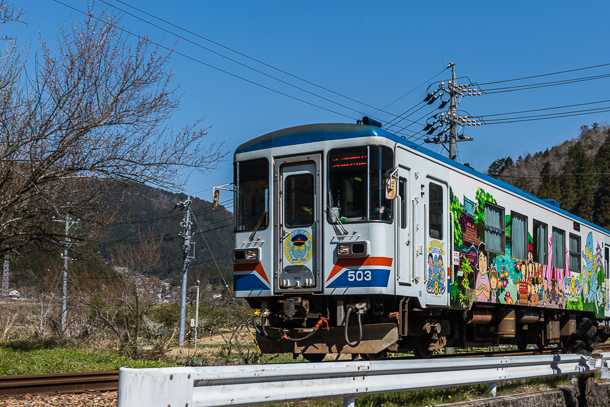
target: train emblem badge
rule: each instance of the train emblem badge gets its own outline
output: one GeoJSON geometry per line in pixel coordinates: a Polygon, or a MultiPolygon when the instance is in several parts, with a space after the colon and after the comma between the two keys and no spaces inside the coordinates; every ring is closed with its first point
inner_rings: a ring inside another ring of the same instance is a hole
{"type": "Polygon", "coordinates": [[[313,248],[312,236],[304,229],[296,229],[285,238],[285,253],[286,257],[292,264],[299,265],[305,264],[311,259],[313,248]]]}

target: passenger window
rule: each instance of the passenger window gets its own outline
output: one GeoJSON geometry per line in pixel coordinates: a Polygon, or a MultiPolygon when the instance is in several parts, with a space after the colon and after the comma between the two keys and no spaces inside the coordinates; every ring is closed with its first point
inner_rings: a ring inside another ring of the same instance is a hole
{"type": "Polygon", "coordinates": [[[488,252],[500,254],[504,254],[505,224],[504,208],[498,206],[487,202],[485,205],[485,246],[488,252]]]}
{"type": "Polygon", "coordinates": [[[553,228],[552,243],[552,247],[553,251],[552,256],[553,266],[561,269],[565,269],[565,232],[562,230],[557,228],[553,228]]]}
{"type": "Polygon", "coordinates": [[[569,270],[572,272],[576,272],[580,273],[581,269],[581,242],[580,237],[572,234],[569,234],[569,270]]]}
{"type": "Polygon", "coordinates": [[[527,249],[528,245],[527,226],[528,217],[512,211],[511,220],[511,243],[512,257],[523,260],[527,260],[527,249]]]}
{"type": "Polygon", "coordinates": [[[443,240],[443,190],[442,186],[431,182],[429,185],[429,237],[435,239],[443,240]]]}
{"type": "Polygon", "coordinates": [[[299,174],[288,176],[285,181],[285,188],[284,192],[285,200],[285,222],[287,227],[303,227],[312,226],[314,216],[314,179],[312,174],[299,174]]]}
{"type": "Polygon", "coordinates": [[[399,180],[399,195],[401,199],[400,218],[401,228],[406,230],[407,224],[407,180],[401,177],[399,180]]]}
{"type": "Polygon", "coordinates": [[[544,223],[534,220],[534,231],[533,258],[534,262],[544,265],[548,265],[548,225],[544,223]]]}

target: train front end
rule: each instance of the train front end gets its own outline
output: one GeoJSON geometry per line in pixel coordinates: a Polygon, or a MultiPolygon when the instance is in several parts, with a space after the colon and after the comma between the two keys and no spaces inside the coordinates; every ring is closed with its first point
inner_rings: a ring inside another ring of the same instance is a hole
{"type": "Polygon", "coordinates": [[[393,203],[385,191],[394,164],[392,140],[378,135],[379,129],[371,126],[330,124],[305,126],[283,130],[260,137],[242,145],[236,150],[234,163],[235,207],[234,296],[247,299],[257,318],[257,340],[263,353],[284,353],[303,354],[308,360],[318,360],[328,353],[377,354],[395,345],[398,340],[398,316],[388,312],[397,307],[395,303],[393,203]]]}

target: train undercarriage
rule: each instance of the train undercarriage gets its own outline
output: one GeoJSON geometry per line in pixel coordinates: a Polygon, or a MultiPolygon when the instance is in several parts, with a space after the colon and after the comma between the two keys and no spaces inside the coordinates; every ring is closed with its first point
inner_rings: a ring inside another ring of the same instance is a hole
{"type": "Polygon", "coordinates": [[[250,305],[257,310],[255,323],[258,345],[263,353],[291,353],[296,356],[302,354],[305,359],[312,361],[322,360],[326,354],[335,353],[358,355],[366,359],[379,359],[389,352],[404,353],[413,352],[417,357],[426,358],[446,347],[462,348],[513,345],[524,351],[530,344],[539,349],[555,347],[564,352],[591,351],[599,342],[605,342],[610,336],[610,326],[606,320],[597,320],[593,313],[560,309],[546,309],[496,304],[474,304],[469,310],[457,310],[437,308],[420,308],[417,298],[385,296],[351,297],[340,298],[310,295],[261,299],[249,299],[250,305]]]}

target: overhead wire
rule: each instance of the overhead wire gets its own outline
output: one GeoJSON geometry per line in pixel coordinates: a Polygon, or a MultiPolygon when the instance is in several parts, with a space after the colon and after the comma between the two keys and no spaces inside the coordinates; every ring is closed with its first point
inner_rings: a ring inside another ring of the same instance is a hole
{"type": "Polygon", "coordinates": [[[610,63],[601,64],[597,65],[566,70],[549,73],[529,76],[518,78],[509,79],[489,82],[479,83],[480,86],[508,82],[517,81],[536,78],[555,75],[573,72],[584,70],[593,69],[608,66],[610,66],[610,63]]]}
{"type": "MultiPolygon", "coordinates": [[[[329,89],[297,76],[252,57],[179,26],[120,0],[116,1],[155,19],[209,42],[289,76],[344,98],[362,105],[376,110],[371,116],[380,112],[396,117],[400,118],[399,121],[407,120],[405,115],[410,109],[398,116],[384,110],[389,106],[412,92],[443,72],[445,68],[424,82],[391,103],[380,109],[368,104],[329,89]]],[[[140,17],[104,0],[100,0],[105,4],[118,10],[125,14],[130,16],[210,52],[256,72],[311,95],[319,98],[362,115],[366,115],[366,113],[312,92],[275,77],[220,53],[212,50],[202,45],[140,17]]],[[[324,110],[352,119],[354,118],[331,109],[312,103],[250,80],[213,66],[190,56],[175,50],[171,50],[158,43],[146,38],[146,40],[164,49],[202,64],[209,67],[282,95],[324,110]]],[[[54,1],[80,13],[85,15],[89,15],[58,0],[54,1]]],[[[116,25],[115,28],[141,39],[144,37],[132,33],[116,25]]],[[[400,130],[404,131],[406,127],[400,130]]]]}
{"type": "MultiPolygon", "coordinates": [[[[444,72],[447,68],[444,68],[444,69],[440,71],[436,74],[430,78],[409,91],[393,101],[383,107],[382,109],[385,109],[391,105],[397,102],[411,93],[425,84],[429,82],[437,76],[444,72]]],[[[423,103],[423,101],[422,101],[406,111],[399,115],[386,124],[386,126],[390,124],[404,115],[417,106],[421,103],[423,103]]],[[[374,114],[378,112],[373,113],[374,114]]]]}
{"type": "Polygon", "coordinates": [[[536,89],[540,88],[570,84],[584,82],[593,80],[604,79],[610,78],[610,74],[604,74],[602,75],[598,75],[586,77],[568,79],[556,81],[544,82],[532,84],[519,85],[510,87],[505,87],[486,89],[479,84],[477,84],[485,94],[493,94],[511,92],[516,91],[536,89]]]}
{"type": "MultiPolygon", "coordinates": [[[[296,79],[323,90],[362,105],[373,109],[377,109],[376,112],[381,112],[392,115],[392,113],[384,111],[385,107],[380,109],[325,87],[276,67],[270,64],[229,47],[173,23],[127,3],[121,0],[114,0],[129,7],[139,12],[171,26],[196,37],[209,42],[241,56],[296,79]]],[[[272,76],[257,70],[198,44],[163,28],[144,19],[126,11],[104,0],[99,0],[103,3],[148,24],[160,29],[168,33],[191,43],[215,54],[267,76],[306,92],[310,93],[307,91],[276,78],[272,76]]],[[[311,93],[319,98],[321,96],[311,93]]]]}
{"type": "Polygon", "coordinates": [[[511,117],[495,119],[485,120],[485,124],[491,125],[494,124],[506,124],[511,123],[544,120],[577,116],[600,113],[606,112],[610,112],[610,107],[603,107],[603,108],[569,111],[567,112],[551,113],[540,115],[523,116],[511,117]]]}
{"type": "MultiPolygon", "coordinates": [[[[368,116],[373,117],[380,112],[393,116],[400,117],[409,111],[405,112],[398,116],[385,110],[389,106],[411,93],[445,71],[447,67],[440,71],[429,79],[425,81],[400,97],[381,108],[377,108],[373,106],[342,94],[290,73],[258,59],[252,57],[203,36],[152,14],[146,11],[126,3],[121,0],[114,0],[150,17],[204,40],[251,60],[282,73],[311,85],[331,93],[362,105],[377,110],[368,116]]],[[[249,66],[241,63],[194,42],[177,34],[163,28],[147,20],[126,11],[104,0],[99,0],[103,3],[137,19],[202,48],[238,64],[246,67],[271,78],[322,99],[366,116],[366,113],[352,108],[306,90],[282,80],[274,77],[249,66]]]]}
{"type": "MultiPolygon", "coordinates": [[[[281,83],[299,90],[326,101],[363,115],[367,113],[352,108],[348,106],[332,100],[278,78],[264,72],[213,50],[166,29],[143,18],[139,17],[103,0],[100,0],[101,2],[143,22],[183,40],[225,59],[272,79],[273,79],[281,83]]],[[[166,23],[197,36],[198,35],[152,15],[135,8],[144,13],[160,20],[166,23]]],[[[290,75],[298,79],[302,79],[292,75],[290,75]]],[[[311,82],[307,81],[307,83],[314,84],[311,82]]],[[[272,67],[270,65],[264,64],[267,66],[272,67]]],[[[198,37],[206,39],[200,36],[198,37]]]]}
{"type": "Polygon", "coordinates": [[[404,131],[408,127],[414,124],[419,124],[423,126],[425,125],[417,122],[422,119],[421,118],[414,121],[406,118],[414,114],[422,109],[426,107],[426,103],[423,101],[421,101],[391,121],[386,125],[386,130],[390,131],[391,128],[396,127],[405,120],[410,122],[410,124],[404,127],[397,131],[398,132],[404,131]],[[422,106],[407,115],[406,113],[421,105],[422,106]]]}
{"type": "MultiPolygon", "coordinates": [[[[277,90],[249,79],[243,77],[202,61],[187,54],[172,49],[148,38],[137,34],[115,25],[114,28],[126,34],[155,45],[159,48],[183,57],[202,65],[241,80],[264,89],[314,107],[354,120],[355,118],[334,110],[316,104],[288,94],[284,92],[277,90]]],[[[59,0],[53,0],[53,1],[81,14],[99,21],[104,22],[104,21],[97,17],[64,3],[59,0]]]]}
{"type": "Polygon", "coordinates": [[[490,114],[486,114],[478,116],[479,117],[502,116],[506,115],[526,113],[533,112],[549,110],[561,109],[571,107],[582,106],[594,104],[605,103],[610,103],[610,100],[605,100],[601,101],[589,102],[583,103],[551,107],[546,108],[534,109],[519,111],[504,113],[490,114]]]}
{"type": "Polygon", "coordinates": [[[210,248],[205,237],[205,234],[202,232],[201,227],[198,222],[196,216],[193,216],[193,217],[202,237],[203,238],[207,248],[213,260],[215,266],[217,270],[229,293],[231,293],[231,290],[226,281],[222,273],[221,272],[217,262],[216,261],[215,257],[210,248]]]}

